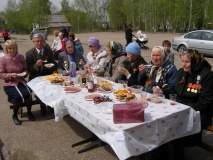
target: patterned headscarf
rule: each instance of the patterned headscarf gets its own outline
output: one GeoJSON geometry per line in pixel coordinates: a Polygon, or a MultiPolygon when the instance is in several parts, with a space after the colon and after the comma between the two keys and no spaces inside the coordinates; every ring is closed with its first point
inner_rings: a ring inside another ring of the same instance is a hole
{"type": "Polygon", "coordinates": [[[202,53],[199,53],[199,51],[195,49],[189,49],[188,48],[187,53],[191,55],[191,72],[193,72],[200,68],[201,66],[202,63],[205,67],[209,68],[210,67],[211,69],[211,65],[207,62],[202,53]]]}
{"type": "Polygon", "coordinates": [[[109,73],[111,77],[112,75],[112,64],[114,63],[115,59],[125,54],[124,52],[123,54],[123,47],[120,43],[113,41],[111,41],[107,43],[107,45],[111,51],[112,55],[112,56],[109,62],[106,64],[105,69],[106,71],[107,69],[109,73]]]}
{"type": "Polygon", "coordinates": [[[111,42],[108,42],[107,46],[108,46],[112,53],[112,55],[116,56],[122,53],[123,53],[123,48],[121,44],[117,42],[113,41],[109,41],[111,42]]]}

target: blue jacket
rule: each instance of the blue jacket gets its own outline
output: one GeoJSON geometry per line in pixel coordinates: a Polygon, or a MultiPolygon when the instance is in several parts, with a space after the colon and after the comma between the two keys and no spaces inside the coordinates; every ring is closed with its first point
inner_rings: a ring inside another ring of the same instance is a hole
{"type": "Polygon", "coordinates": [[[151,93],[153,93],[152,89],[154,86],[158,86],[162,89],[165,96],[168,97],[168,93],[166,92],[170,92],[173,88],[174,89],[175,82],[177,74],[177,70],[175,65],[168,60],[160,67],[155,67],[151,68],[151,67],[147,69],[146,74],[141,74],[140,80],[142,85],[146,84],[145,85],[145,91],[151,93]]]}

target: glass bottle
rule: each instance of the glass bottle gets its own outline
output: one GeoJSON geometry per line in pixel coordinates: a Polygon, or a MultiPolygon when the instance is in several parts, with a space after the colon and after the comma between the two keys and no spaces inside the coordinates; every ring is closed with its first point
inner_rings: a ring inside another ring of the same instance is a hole
{"type": "Polygon", "coordinates": [[[94,92],[95,88],[94,90],[94,81],[93,77],[91,73],[90,72],[87,80],[87,84],[88,92],[94,92]]]}
{"type": "Polygon", "coordinates": [[[84,66],[85,64],[83,60],[84,59],[79,59],[79,61],[78,66],[79,70],[84,70],[84,66]]]}
{"type": "Polygon", "coordinates": [[[86,71],[82,70],[80,73],[79,77],[79,81],[80,87],[85,88],[86,86],[87,80],[86,71]]]}

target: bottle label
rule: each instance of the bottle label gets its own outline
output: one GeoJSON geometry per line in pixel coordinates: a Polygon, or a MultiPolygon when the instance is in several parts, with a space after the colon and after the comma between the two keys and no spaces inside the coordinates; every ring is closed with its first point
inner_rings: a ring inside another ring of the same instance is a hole
{"type": "Polygon", "coordinates": [[[87,85],[88,89],[93,89],[93,82],[89,81],[88,83],[87,81],[87,85]]]}
{"type": "Polygon", "coordinates": [[[85,84],[86,82],[86,78],[82,78],[81,82],[85,84]]]}
{"type": "Polygon", "coordinates": [[[76,71],[70,71],[70,77],[72,78],[76,77],[76,71]]]}

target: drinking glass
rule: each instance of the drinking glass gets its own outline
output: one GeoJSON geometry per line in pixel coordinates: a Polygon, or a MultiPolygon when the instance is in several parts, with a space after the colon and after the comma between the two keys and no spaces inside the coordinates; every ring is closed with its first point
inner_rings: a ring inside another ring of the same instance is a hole
{"type": "Polygon", "coordinates": [[[176,103],[177,94],[169,94],[169,97],[171,101],[170,100],[170,105],[175,105],[176,103]]]}
{"type": "Polygon", "coordinates": [[[141,100],[144,102],[148,101],[147,100],[147,92],[142,91],[141,94],[141,100]]]}

